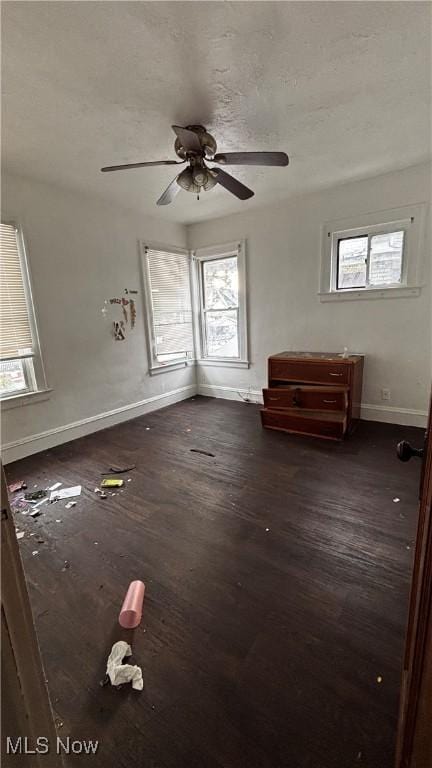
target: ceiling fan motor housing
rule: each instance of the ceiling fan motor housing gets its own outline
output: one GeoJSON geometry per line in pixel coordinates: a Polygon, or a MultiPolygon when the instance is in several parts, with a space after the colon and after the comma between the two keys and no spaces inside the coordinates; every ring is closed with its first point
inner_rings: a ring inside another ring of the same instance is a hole
{"type": "MultiPolygon", "coordinates": [[[[187,130],[193,131],[197,136],[201,145],[203,156],[207,157],[211,157],[216,153],[217,147],[215,139],[206,131],[205,127],[198,125],[186,126],[187,130]]],[[[180,140],[177,136],[174,147],[176,153],[181,159],[185,159],[192,153],[186,150],[182,145],[180,140]]]]}

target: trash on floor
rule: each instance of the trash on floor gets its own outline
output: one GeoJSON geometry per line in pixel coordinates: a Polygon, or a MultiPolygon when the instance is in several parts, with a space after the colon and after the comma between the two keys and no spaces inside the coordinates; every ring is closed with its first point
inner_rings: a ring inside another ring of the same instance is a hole
{"type": "MultiPolygon", "coordinates": [[[[131,682],[132,686],[135,690],[143,690],[142,669],[136,665],[123,664],[124,659],[132,655],[131,646],[124,641],[118,641],[113,646],[107,662],[106,673],[107,680],[114,686],[119,686],[131,682]]],[[[105,684],[105,680],[102,682],[105,684]]]]}
{"type": "Polygon", "coordinates": [[[77,501],[70,501],[65,505],[65,509],[69,509],[75,506],[76,506],[77,501]]]}
{"type": "Polygon", "coordinates": [[[135,628],[139,625],[142,617],[142,609],[145,591],[145,585],[141,580],[136,580],[131,582],[126,593],[119,616],[119,624],[124,628],[130,629],[135,628]]]}
{"type": "Polygon", "coordinates": [[[33,518],[35,518],[41,514],[40,510],[39,508],[35,508],[29,512],[29,516],[33,518]]]}
{"type": "Polygon", "coordinates": [[[393,502],[396,503],[400,502],[400,498],[396,497],[394,499],[393,497],[393,502]]]}
{"type": "Polygon", "coordinates": [[[64,567],[61,569],[62,571],[63,572],[69,569],[70,568],[70,564],[68,560],[65,560],[64,563],[64,567]]]}
{"type": "Polygon", "coordinates": [[[101,472],[101,475],[105,475],[118,474],[126,473],[136,468],[136,464],[126,467],[110,467],[110,471],[108,472],[101,472]]]}
{"type": "MultiPolygon", "coordinates": [[[[39,502],[34,503],[32,508],[33,510],[33,511],[38,509],[40,506],[48,501],[48,497],[47,496],[37,501],[39,502]]],[[[32,512],[30,509],[30,514],[32,514],[32,512]]]]}
{"type": "Polygon", "coordinates": [[[81,490],[82,486],[79,485],[71,487],[62,489],[57,491],[55,490],[51,492],[49,499],[51,503],[55,501],[67,498],[78,496],[81,494],[81,490]]]}
{"type": "Polygon", "coordinates": [[[192,448],[194,449],[190,449],[190,451],[196,453],[211,457],[214,457],[214,454],[211,453],[203,450],[192,448]]]}
{"type": "Polygon", "coordinates": [[[17,539],[22,539],[24,537],[25,533],[24,531],[20,532],[17,532],[17,539]]]}
{"type": "Polygon", "coordinates": [[[124,480],[120,478],[107,478],[103,480],[102,479],[101,486],[102,488],[106,488],[121,487],[124,485],[124,480]]]}
{"type": "Polygon", "coordinates": [[[382,676],[377,676],[377,681],[378,683],[382,683],[383,679],[382,676]]]}
{"type": "Polygon", "coordinates": [[[107,498],[107,494],[103,492],[100,492],[100,497],[101,499],[105,499],[107,498]]]}
{"type": "Polygon", "coordinates": [[[10,484],[8,487],[9,492],[12,493],[18,492],[18,491],[27,489],[27,484],[23,481],[17,481],[17,482],[10,484]]]}
{"type": "Polygon", "coordinates": [[[39,554],[40,553],[36,550],[34,551],[32,551],[32,556],[35,556],[39,554]]]}
{"type": "Polygon", "coordinates": [[[43,498],[48,495],[47,494],[47,490],[41,489],[35,491],[29,492],[24,495],[24,498],[28,501],[35,501],[43,498]]]}
{"type": "Polygon", "coordinates": [[[60,487],[63,484],[60,482],[56,482],[56,483],[49,487],[48,490],[53,491],[60,487]]]}

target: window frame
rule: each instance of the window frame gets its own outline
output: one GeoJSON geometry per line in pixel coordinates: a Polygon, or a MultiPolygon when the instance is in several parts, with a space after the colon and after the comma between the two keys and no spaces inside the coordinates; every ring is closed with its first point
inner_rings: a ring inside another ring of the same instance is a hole
{"type": "Polygon", "coordinates": [[[426,204],[420,203],[411,206],[361,215],[348,219],[344,219],[326,223],[322,228],[320,283],[318,293],[321,302],[365,299],[411,297],[420,296],[422,281],[423,255],[426,204]],[[369,284],[370,246],[373,235],[390,233],[403,230],[404,234],[401,275],[401,282],[376,285],[369,284]],[[363,236],[368,238],[366,283],[364,287],[348,288],[338,288],[339,244],[341,240],[363,236]]]}
{"type": "Polygon", "coordinates": [[[352,230],[347,233],[332,233],[332,274],[332,284],[334,291],[382,290],[406,286],[407,275],[406,272],[406,261],[405,254],[406,250],[407,232],[408,223],[405,221],[375,227],[371,226],[360,232],[356,230],[356,234],[352,234],[352,230]],[[390,234],[401,231],[404,233],[403,242],[401,266],[401,277],[400,281],[376,285],[369,283],[370,267],[371,243],[374,236],[381,234],[390,234]],[[348,288],[339,287],[339,273],[340,243],[348,240],[363,239],[367,238],[365,283],[363,286],[347,287],[348,288]]]}
{"type": "Polygon", "coordinates": [[[157,358],[156,351],[156,341],[154,329],[153,314],[153,301],[152,296],[149,260],[147,249],[187,256],[189,263],[189,280],[191,301],[192,321],[192,330],[194,341],[196,337],[195,318],[193,294],[192,267],[192,261],[190,251],[186,249],[159,243],[141,240],[139,243],[141,257],[142,273],[142,278],[145,301],[145,310],[144,314],[147,345],[148,363],[150,375],[155,375],[160,373],[182,369],[189,365],[194,364],[196,355],[194,349],[191,356],[186,355],[166,362],[162,362],[157,358]]]}
{"type": "Polygon", "coordinates": [[[42,355],[36,315],[36,310],[32,287],[32,283],[25,239],[22,226],[17,220],[2,216],[0,220],[2,224],[14,227],[16,234],[17,247],[24,290],[28,310],[29,322],[32,336],[33,354],[7,358],[11,361],[18,360],[22,365],[27,388],[0,394],[0,403],[3,410],[19,405],[26,404],[41,398],[45,399],[48,393],[52,391],[48,386],[42,355]]]}
{"type": "Polygon", "coordinates": [[[193,261],[195,265],[194,275],[195,299],[197,307],[197,323],[198,331],[196,339],[197,349],[197,363],[201,365],[244,368],[249,368],[248,342],[247,303],[246,278],[246,254],[245,241],[241,240],[224,244],[196,249],[193,253],[193,261]],[[235,256],[237,258],[238,280],[238,319],[237,323],[238,331],[238,343],[239,353],[238,357],[209,356],[207,350],[204,287],[204,263],[211,261],[217,261],[235,256]]]}

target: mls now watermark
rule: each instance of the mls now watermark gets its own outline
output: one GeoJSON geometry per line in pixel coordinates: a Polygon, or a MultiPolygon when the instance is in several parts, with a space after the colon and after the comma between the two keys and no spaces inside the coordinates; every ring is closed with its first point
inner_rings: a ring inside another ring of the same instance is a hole
{"type": "Polygon", "coordinates": [[[10,755],[15,754],[21,755],[36,754],[46,754],[54,750],[57,754],[84,754],[91,755],[96,753],[100,742],[94,740],[88,740],[72,739],[68,736],[63,738],[57,737],[54,743],[50,742],[49,738],[41,736],[33,740],[28,737],[21,737],[13,738],[8,736],[6,739],[6,754],[10,755]]]}

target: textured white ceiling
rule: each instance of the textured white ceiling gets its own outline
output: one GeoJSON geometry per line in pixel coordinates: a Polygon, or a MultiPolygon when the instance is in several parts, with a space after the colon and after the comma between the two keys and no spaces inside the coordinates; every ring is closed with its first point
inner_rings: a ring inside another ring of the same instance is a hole
{"type": "Polygon", "coordinates": [[[148,214],[181,222],[192,222],[250,208],[320,187],[377,174],[420,162],[430,155],[430,3],[405,2],[7,2],[2,4],[3,110],[3,159],[6,170],[105,197],[148,214]],[[172,124],[203,123],[216,138],[219,150],[287,150],[292,164],[287,168],[233,168],[229,170],[255,191],[255,198],[242,203],[219,186],[197,199],[182,190],[172,205],[158,209],[154,203],[174,175],[173,168],[165,167],[101,174],[98,168],[110,164],[174,158],[172,124]]]}

